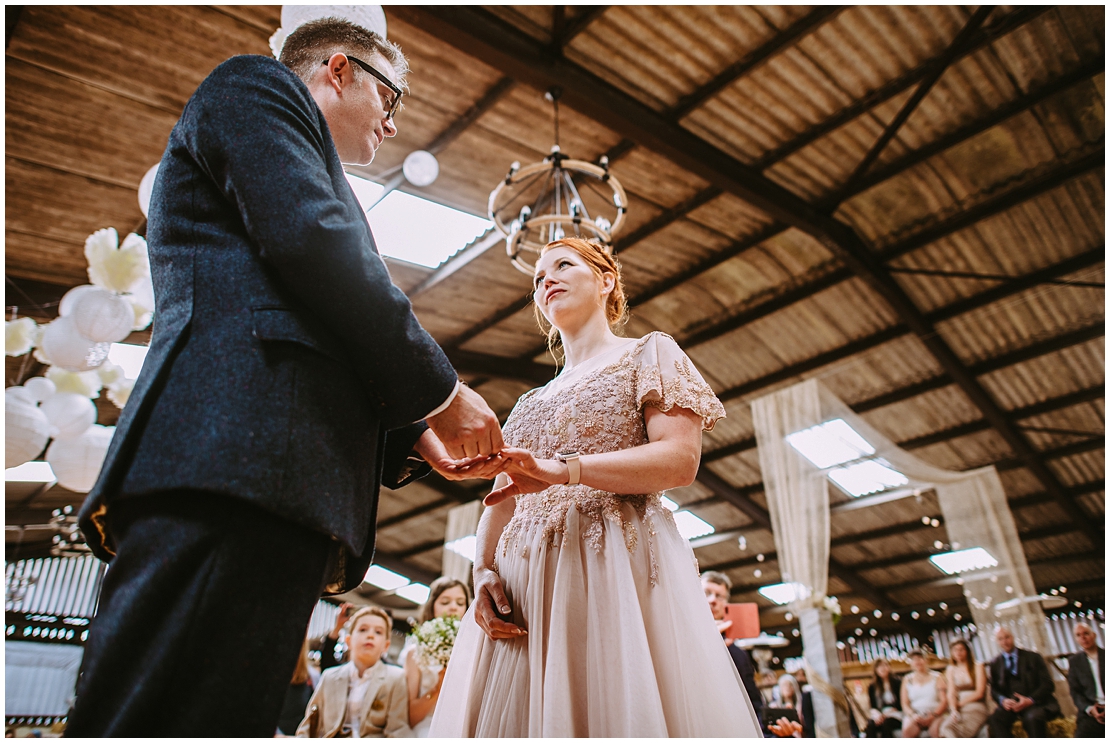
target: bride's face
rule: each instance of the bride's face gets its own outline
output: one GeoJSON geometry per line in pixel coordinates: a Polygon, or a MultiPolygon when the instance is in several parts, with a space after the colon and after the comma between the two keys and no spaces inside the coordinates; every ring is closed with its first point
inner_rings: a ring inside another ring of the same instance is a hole
{"type": "Polygon", "coordinates": [[[610,274],[604,274],[599,278],[581,255],[571,248],[558,247],[546,252],[537,264],[534,276],[534,298],[543,315],[553,325],[560,330],[583,325],[594,313],[600,313],[604,318],[606,297],[612,292],[616,279],[610,274]]]}

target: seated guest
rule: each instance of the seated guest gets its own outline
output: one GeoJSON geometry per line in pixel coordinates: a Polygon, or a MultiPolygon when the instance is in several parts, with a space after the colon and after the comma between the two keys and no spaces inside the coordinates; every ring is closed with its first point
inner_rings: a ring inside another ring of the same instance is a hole
{"type": "Polygon", "coordinates": [[[955,640],[950,647],[950,663],[945,673],[948,702],[950,713],[942,723],[940,729],[941,736],[952,738],[975,738],[989,716],[986,704],[986,673],[982,664],[975,661],[970,645],[962,640],[955,640]]]}
{"type": "Polygon", "coordinates": [[[930,737],[938,737],[941,718],[947,707],[946,686],[942,675],[928,668],[924,653],[920,650],[915,649],[908,654],[907,658],[913,671],[902,678],[901,689],[901,704],[903,712],[902,738],[915,738],[927,731],[930,737]]]}
{"type": "Polygon", "coordinates": [[[800,686],[794,676],[786,673],[779,677],[778,685],[779,699],[777,707],[793,709],[797,715],[799,722],[795,723],[784,718],[768,725],[768,730],[778,737],[815,738],[814,710],[810,692],[802,692],[800,686]]]}
{"type": "Polygon", "coordinates": [[[1068,683],[1072,698],[1077,708],[1077,719],[1075,733],[1075,738],[1105,738],[1104,682],[1105,662],[1103,648],[1098,647],[1096,635],[1088,624],[1080,623],[1075,627],[1074,634],[1081,651],[1069,657],[1068,683]]]}
{"type": "Polygon", "coordinates": [[[334,625],[327,635],[320,639],[320,668],[321,672],[347,661],[347,651],[344,651],[342,659],[336,659],[335,650],[341,630],[346,626],[355,609],[351,603],[342,603],[337,613],[334,625]]]}
{"type": "Polygon", "coordinates": [[[725,619],[725,611],[731,595],[731,581],[726,574],[714,571],[707,571],[702,574],[702,585],[711,612],[731,657],[743,683],[753,707],[757,719],[761,719],[763,700],[755,679],[755,670],[747,651],[735,645],[731,639],[724,639],[723,634],[731,625],[731,621],[725,619]]]}
{"type": "Polygon", "coordinates": [[[990,663],[991,694],[998,707],[988,718],[991,737],[1012,737],[1013,722],[1020,719],[1029,738],[1047,738],[1047,721],[1060,716],[1060,709],[1054,697],[1054,684],[1044,659],[1037,653],[1015,647],[1014,635],[1006,626],[1000,626],[995,633],[995,638],[1002,652],[990,663]]]}
{"type": "Polygon", "coordinates": [[[902,727],[901,684],[900,680],[892,675],[890,663],[885,659],[880,659],[875,662],[873,671],[874,677],[868,691],[870,703],[869,721],[865,730],[867,738],[882,737],[893,738],[902,727]]]}
{"type": "Polygon", "coordinates": [[[380,661],[389,646],[392,620],[384,610],[376,607],[366,607],[355,612],[348,625],[348,644],[351,661],[323,672],[319,685],[309,701],[308,712],[297,730],[297,737],[412,737],[408,722],[408,697],[404,670],[380,661]]]}

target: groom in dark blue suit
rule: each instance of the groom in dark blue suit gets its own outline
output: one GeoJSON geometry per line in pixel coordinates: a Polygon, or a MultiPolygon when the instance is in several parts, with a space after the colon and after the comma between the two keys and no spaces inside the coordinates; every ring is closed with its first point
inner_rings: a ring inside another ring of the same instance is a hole
{"type": "Polygon", "coordinates": [[[497,419],[478,395],[462,385],[445,355],[420,325],[378,255],[363,211],[345,179],[342,162],[368,164],[385,138],[397,133],[392,119],[404,87],[405,59],[394,45],[346,21],[327,19],[303,25],[288,37],[280,59],[240,56],[223,63],[199,86],[169,138],[152,197],[147,235],[158,308],[149,355],[124,411],[98,481],[81,511],[81,528],[95,554],[111,562],[87,645],[68,736],[272,736],[314,604],[321,595],[356,588],[372,559],[379,483],[395,488],[435,467],[447,474],[450,460],[495,453],[503,446],[497,419]]]}

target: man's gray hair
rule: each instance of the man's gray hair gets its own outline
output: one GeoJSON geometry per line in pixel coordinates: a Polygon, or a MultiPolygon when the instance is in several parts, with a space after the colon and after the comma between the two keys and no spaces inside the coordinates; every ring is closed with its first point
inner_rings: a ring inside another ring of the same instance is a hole
{"type": "Polygon", "coordinates": [[[702,573],[701,578],[703,580],[723,586],[728,590],[731,591],[732,587],[732,581],[726,574],[716,571],[708,570],[702,573]]]}
{"type": "MultiPolygon", "coordinates": [[[[279,60],[307,83],[318,67],[337,52],[355,56],[372,65],[374,56],[380,54],[394,69],[399,87],[407,93],[406,75],[409,69],[407,61],[400,47],[374,32],[345,20],[333,17],[310,21],[298,27],[285,39],[279,60]]],[[[365,74],[359,67],[355,74],[365,74]]]]}

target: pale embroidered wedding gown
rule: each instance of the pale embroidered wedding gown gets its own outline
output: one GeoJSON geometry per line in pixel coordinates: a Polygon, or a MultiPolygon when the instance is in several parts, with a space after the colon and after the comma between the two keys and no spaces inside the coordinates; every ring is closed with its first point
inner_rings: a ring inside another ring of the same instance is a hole
{"type": "MultiPolygon", "coordinates": [[[[528,629],[527,637],[492,641],[476,624],[472,609],[464,616],[433,719],[431,737],[760,737],[759,727],[735,668],[713,620],[702,589],[692,548],[679,534],[671,513],[660,504],[660,493],[617,495],[583,486],[558,485],[520,498],[497,546],[496,567],[513,608],[511,621],[528,629]]],[[[507,445],[530,449],[538,458],[552,458],[555,452],[606,453],[647,443],[643,407],[685,407],[700,416],[707,431],[725,411],[678,344],[662,333],[653,333],[570,368],[547,385],[522,396],[503,429],[507,445]]]]}

